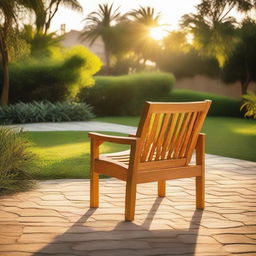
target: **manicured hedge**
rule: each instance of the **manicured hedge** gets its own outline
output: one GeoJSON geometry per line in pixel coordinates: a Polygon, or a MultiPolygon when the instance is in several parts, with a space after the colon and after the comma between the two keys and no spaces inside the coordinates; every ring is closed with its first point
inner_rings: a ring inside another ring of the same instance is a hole
{"type": "Polygon", "coordinates": [[[161,101],[166,100],[173,86],[175,80],[172,74],[164,73],[139,73],[139,74],[116,76],[101,76],[95,77],[95,86],[83,88],[80,93],[80,100],[86,102],[94,107],[94,112],[100,116],[112,116],[133,115],[137,115],[141,113],[145,101],[161,101]]]}
{"type": "Polygon", "coordinates": [[[48,122],[75,121],[86,121],[90,119],[94,116],[91,111],[91,107],[85,103],[75,103],[61,102],[53,103],[46,101],[44,102],[20,103],[0,107],[0,124],[10,124],[25,123],[48,122]]]}
{"type": "Polygon", "coordinates": [[[188,90],[176,89],[178,90],[173,90],[169,95],[168,101],[176,101],[180,102],[185,101],[199,101],[203,100],[208,99],[212,100],[212,104],[209,111],[208,115],[215,116],[224,116],[237,117],[241,117],[243,116],[241,110],[240,112],[241,100],[239,99],[217,95],[208,93],[194,91],[188,90]]]}
{"type": "MultiPolygon", "coordinates": [[[[99,58],[84,47],[77,46],[65,49],[61,52],[55,53],[54,57],[38,59],[32,59],[30,58],[22,62],[10,64],[10,88],[9,101],[13,104],[19,102],[27,102],[47,100],[52,102],[73,100],[82,87],[93,85],[94,83],[93,75],[100,69],[102,63],[99,58]]],[[[2,79],[0,79],[0,92],[1,88],[2,79]]],[[[0,70],[0,78],[1,76],[1,68],[0,70]]]]}

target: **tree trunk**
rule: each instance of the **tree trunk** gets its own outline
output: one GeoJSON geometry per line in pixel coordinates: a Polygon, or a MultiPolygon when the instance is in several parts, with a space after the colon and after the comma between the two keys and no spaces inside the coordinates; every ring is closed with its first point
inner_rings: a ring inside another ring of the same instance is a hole
{"type": "Polygon", "coordinates": [[[241,82],[241,91],[242,95],[248,94],[247,93],[247,92],[250,81],[246,80],[247,81],[241,82]]]}
{"type": "Polygon", "coordinates": [[[107,74],[110,75],[110,53],[108,49],[106,48],[108,47],[105,47],[105,51],[106,65],[107,74]]]}
{"type": "Polygon", "coordinates": [[[242,95],[247,94],[248,87],[250,83],[250,74],[248,70],[247,70],[246,74],[246,78],[245,80],[241,82],[241,89],[242,95]]]}
{"type": "Polygon", "coordinates": [[[6,105],[8,104],[9,92],[9,78],[8,59],[8,55],[7,48],[1,32],[0,35],[0,48],[1,58],[1,62],[3,73],[3,80],[1,97],[0,102],[1,105],[6,105]]]}

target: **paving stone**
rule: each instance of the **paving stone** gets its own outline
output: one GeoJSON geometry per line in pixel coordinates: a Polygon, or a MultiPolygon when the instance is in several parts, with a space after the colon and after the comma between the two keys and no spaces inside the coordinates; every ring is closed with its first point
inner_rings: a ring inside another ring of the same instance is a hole
{"type": "Polygon", "coordinates": [[[133,241],[109,241],[106,243],[104,243],[101,241],[84,242],[73,247],[72,248],[76,250],[83,250],[87,251],[98,250],[109,250],[128,249],[138,249],[151,248],[148,243],[141,241],[131,240],[133,241]]]}
{"type": "Polygon", "coordinates": [[[256,244],[239,244],[241,243],[237,244],[225,245],[224,248],[226,251],[233,253],[254,253],[256,256],[256,244]]]}
{"type": "Polygon", "coordinates": [[[213,236],[215,239],[221,243],[225,244],[242,243],[252,244],[256,244],[256,241],[245,236],[246,235],[242,235],[236,234],[238,235],[230,234],[224,234],[220,235],[217,235],[213,236]]]}

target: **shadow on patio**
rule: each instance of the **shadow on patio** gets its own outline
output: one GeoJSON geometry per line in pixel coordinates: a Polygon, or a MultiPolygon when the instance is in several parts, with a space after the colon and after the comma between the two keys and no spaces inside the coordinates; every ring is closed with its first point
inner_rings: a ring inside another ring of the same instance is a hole
{"type": "Polygon", "coordinates": [[[195,210],[191,219],[189,229],[162,229],[157,229],[151,230],[150,227],[163,198],[156,198],[143,223],[140,225],[130,222],[117,222],[117,225],[111,230],[107,231],[91,228],[86,226],[88,219],[94,215],[97,209],[90,209],[64,233],[58,236],[49,244],[33,255],[37,256],[48,253],[71,255],[155,255],[172,255],[185,254],[194,255],[201,218],[203,212],[200,210],[195,210]]]}

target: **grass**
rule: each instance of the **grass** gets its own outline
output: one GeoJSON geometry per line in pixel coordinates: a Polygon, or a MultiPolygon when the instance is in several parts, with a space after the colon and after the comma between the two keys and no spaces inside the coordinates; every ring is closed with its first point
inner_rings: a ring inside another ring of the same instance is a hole
{"type": "MultiPolygon", "coordinates": [[[[32,173],[35,178],[40,179],[71,178],[88,178],[89,170],[89,159],[90,143],[86,132],[76,132],[69,131],[65,132],[26,132],[27,137],[34,143],[32,149],[38,156],[38,167],[36,172],[32,173]]],[[[207,133],[206,153],[254,161],[256,161],[255,151],[256,145],[256,124],[254,120],[243,119],[239,118],[208,117],[203,128],[203,132],[207,133]]],[[[102,118],[95,118],[94,121],[101,121],[126,125],[137,126],[139,119],[138,117],[106,117],[102,118]]],[[[102,153],[124,150],[127,146],[108,143],[102,145],[102,153]]],[[[115,133],[107,133],[110,134],[117,134],[115,133]]]]}
{"type": "MultiPolygon", "coordinates": [[[[90,142],[86,132],[59,131],[57,132],[26,132],[25,134],[29,140],[33,142],[32,150],[38,157],[36,170],[31,173],[35,179],[47,179],[70,178],[89,178],[89,162],[90,142]]],[[[102,153],[125,150],[128,146],[109,143],[105,143],[102,147],[102,153]]],[[[115,133],[107,133],[111,135],[115,133]]],[[[116,133],[114,134],[121,135],[116,133]]]]}

